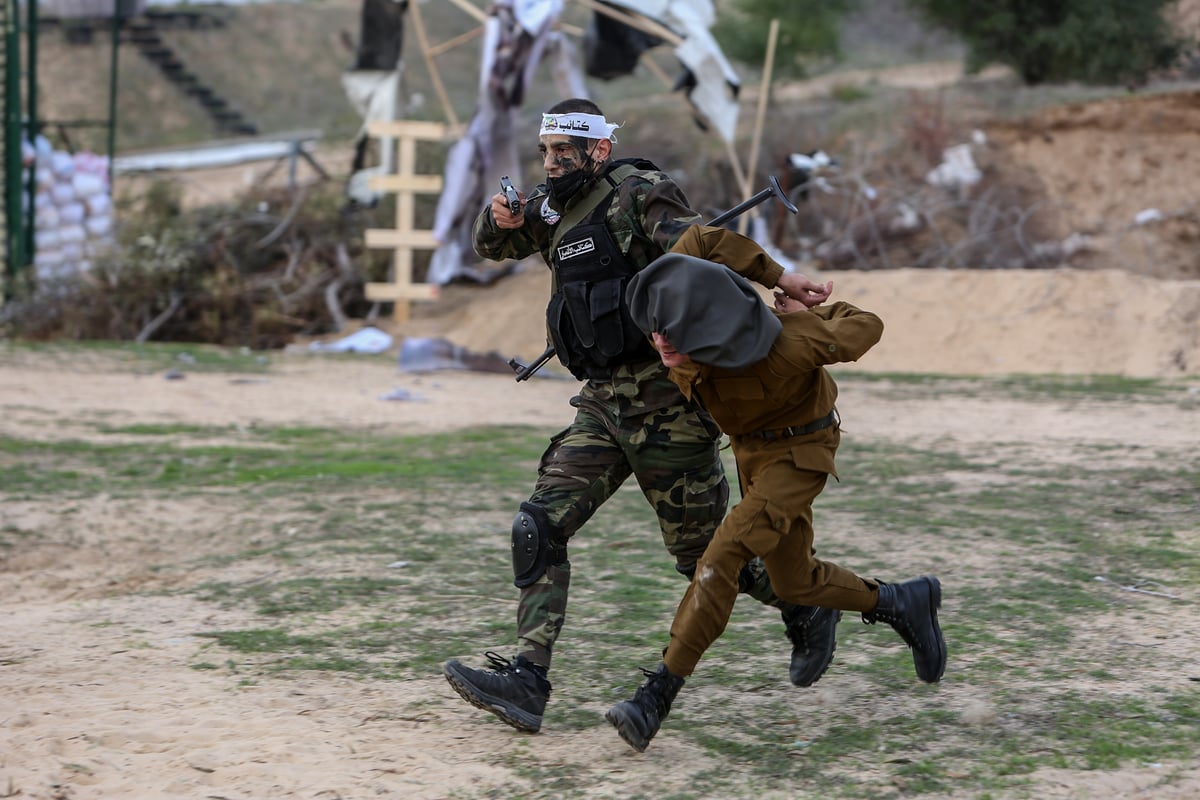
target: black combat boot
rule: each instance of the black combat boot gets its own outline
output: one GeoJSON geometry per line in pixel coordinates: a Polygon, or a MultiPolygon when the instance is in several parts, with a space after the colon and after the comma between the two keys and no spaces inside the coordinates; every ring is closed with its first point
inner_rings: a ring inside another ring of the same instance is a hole
{"type": "Polygon", "coordinates": [[[805,606],[792,606],[780,612],[786,627],[786,633],[793,645],[790,666],[790,679],[794,685],[804,687],[810,686],[819,680],[831,664],[836,646],[836,627],[843,613],[839,610],[805,606]]]}
{"type": "Polygon", "coordinates": [[[639,752],[643,752],[659,729],[663,720],[667,717],[674,699],[684,683],[684,679],[669,672],[663,663],[654,673],[643,669],[643,674],[647,676],[646,682],[637,689],[633,698],[616,704],[606,714],[606,718],[617,730],[622,739],[639,752]]]}
{"type": "Polygon", "coordinates": [[[941,587],[937,577],[926,576],[897,584],[879,584],[879,595],[876,609],[862,614],[863,621],[871,625],[878,620],[890,624],[911,648],[917,674],[920,679],[929,683],[937,683],[943,675],[946,663],[946,645],[938,622],[937,611],[941,602],[941,587]]]}
{"type": "Polygon", "coordinates": [[[540,730],[543,712],[551,691],[551,684],[545,676],[545,670],[530,662],[521,655],[513,663],[491,651],[484,653],[491,663],[491,670],[478,670],[467,667],[456,660],[450,660],[443,665],[443,674],[457,693],[474,706],[493,713],[505,722],[519,730],[534,733],[540,730]]]}

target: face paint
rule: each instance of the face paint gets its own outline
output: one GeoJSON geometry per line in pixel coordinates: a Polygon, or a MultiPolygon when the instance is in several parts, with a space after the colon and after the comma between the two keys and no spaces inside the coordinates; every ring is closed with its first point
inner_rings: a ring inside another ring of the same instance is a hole
{"type": "Polygon", "coordinates": [[[548,177],[548,185],[551,197],[561,206],[577,193],[589,180],[591,171],[595,164],[590,153],[576,147],[573,154],[569,148],[556,149],[551,155],[552,163],[559,173],[558,177],[548,177]]]}
{"type": "Polygon", "coordinates": [[[554,157],[554,164],[560,170],[563,175],[579,170],[581,167],[581,162],[572,156],[563,155],[554,157]]]}

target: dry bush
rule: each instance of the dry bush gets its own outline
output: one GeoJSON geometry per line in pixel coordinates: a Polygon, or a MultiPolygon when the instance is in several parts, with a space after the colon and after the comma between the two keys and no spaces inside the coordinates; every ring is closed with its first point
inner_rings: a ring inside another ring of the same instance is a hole
{"type": "Polygon", "coordinates": [[[363,233],[381,211],[347,210],[339,187],[327,182],[300,189],[253,192],[232,205],[182,211],[176,189],[161,182],[121,210],[122,225],[116,247],[99,258],[91,270],[72,278],[41,282],[34,292],[5,306],[0,323],[8,336],[41,340],[54,338],[183,341],[265,348],[280,348],[299,334],[312,335],[340,330],[348,317],[363,317],[373,310],[362,294],[364,282],[384,277],[383,255],[364,250],[363,233]]]}
{"type": "Polygon", "coordinates": [[[894,134],[856,142],[848,159],[830,147],[840,162],[806,176],[788,175],[785,184],[799,212],[794,216],[774,207],[771,230],[774,244],[786,254],[801,261],[818,260],[831,269],[958,268],[995,269],[1059,267],[1072,254],[1062,244],[1065,233],[1060,211],[1044,203],[1044,190],[1036,177],[989,162],[991,151],[986,143],[969,145],[979,173],[979,181],[970,185],[936,186],[927,181],[928,172],[942,161],[946,148],[973,141],[971,129],[946,108],[942,92],[926,95],[910,92],[894,134]]]}

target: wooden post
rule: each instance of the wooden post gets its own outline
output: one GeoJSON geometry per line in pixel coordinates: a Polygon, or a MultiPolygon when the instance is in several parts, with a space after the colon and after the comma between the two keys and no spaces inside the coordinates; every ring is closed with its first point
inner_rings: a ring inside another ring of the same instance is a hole
{"type": "Polygon", "coordinates": [[[403,324],[409,320],[409,301],[436,300],[439,288],[432,284],[414,283],[412,277],[414,249],[434,250],[439,245],[430,230],[414,229],[415,199],[416,194],[437,194],[443,189],[442,175],[416,174],[417,141],[444,141],[449,137],[450,128],[442,123],[399,120],[368,123],[368,135],[376,137],[394,137],[397,141],[398,157],[396,174],[373,176],[368,183],[370,190],[397,193],[395,229],[369,229],[364,233],[367,248],[390,248],[394,250],[392,283],[368,283],[364,289],[368,300],[394,303],[393,317],[396,323],[403,324]]]}
{"type": "MultiPolygon", "coordinates": [[[[768,40],[755,123],[750,153],[743,180],[743,199],[748,199],[758,189],[753,184],[756,170],[773,70],[774,60],[779,28],[779,19],[772,19],[769,28],[768,40]]],[[[739,232],[746,233],[750,213],[737,223],[739,232]]]]}
{"type": "Polygon", "coordinates": [[[451,125],[456,128],[459,124],[458,119],[434,59],[429,41],[424,27],[418,2],[413,2],[408,7],[411,21],[429,73],[432,84],[442,104],[444,112],[451,125]]]}

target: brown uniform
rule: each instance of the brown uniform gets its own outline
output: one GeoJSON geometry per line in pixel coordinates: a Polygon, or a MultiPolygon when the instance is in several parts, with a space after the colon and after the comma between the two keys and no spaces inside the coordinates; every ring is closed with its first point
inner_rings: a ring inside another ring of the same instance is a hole
{"type": "MultiPolygon", "coordinates": [[[[822,490],[829,474],[836,476],[834,456],[841,437],[835,410],[837,387],[824,365],[857,360],[879,340],[884,326],[878,316],[842,302],[809,310],[779,315],[783,328],[766,358],[744,369],[732,370],[692,362],[672,369],[669,376],[689,399],[699,400],[731,439],[743,496],[717,529],[677,610],[664,662],[673,675],[689,676],[705,650],[724,631],[737,595],[739,570],[749,558],[761,556],[778,597],[791,603],[862,612],[876,608],[877,584],[835,564],[817,559],[813,545],[812,502],[822,490]]],[[[745,275],[745,262],[725,248],[738,242],[708,227],[681,241],[673,251],[722,263],[737,264],[745,275]]]]}

